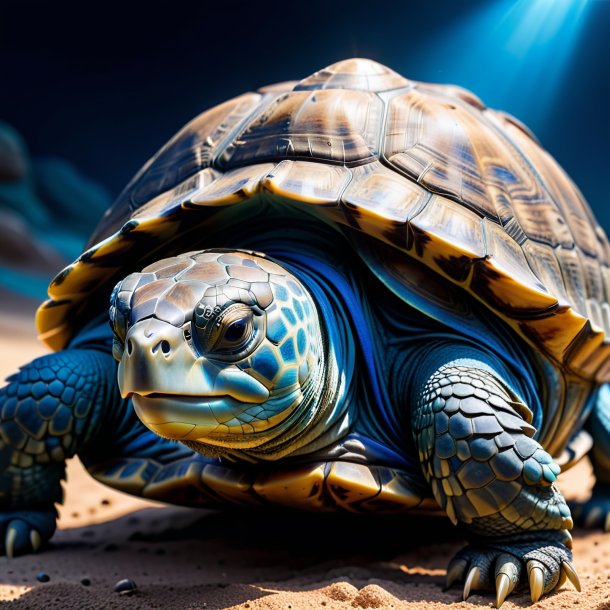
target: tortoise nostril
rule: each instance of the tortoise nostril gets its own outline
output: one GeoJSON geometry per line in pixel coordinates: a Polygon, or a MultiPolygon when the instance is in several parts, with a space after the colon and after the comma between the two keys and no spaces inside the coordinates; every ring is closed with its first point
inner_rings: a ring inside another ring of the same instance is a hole
{"type": "Polygon", "coordinates": [[[170,345],[168,341],[167,340],[163,340],[162,342],[161,340],[161,349],[164,354],[168,354],[170,351],[170,345]]]}
{"type": "Polygon", "coordinates": [[[129,340],[128,338],[126,348],[127,346],[127,352],[128,356],[131,356],[133,351],[133,343],[130,338],[129,340]]]}

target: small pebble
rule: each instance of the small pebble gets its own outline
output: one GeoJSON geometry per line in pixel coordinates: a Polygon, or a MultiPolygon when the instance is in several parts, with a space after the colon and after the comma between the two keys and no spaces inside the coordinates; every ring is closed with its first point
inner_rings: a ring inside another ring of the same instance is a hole
{"type": "Polygon", "coordinates": [[[79,582],[84,586],[90,586],[91,582],[89,578],[84,578],[79,582]]]}
{"type": "Polygon", "coordinates": [[[49,575],[44,572],[39,572],[36,576],[36,580],[40,582],[48,582],[50,579],[49,575]]]}
{"type": "Polygon", "coordinates": [[[114,591],[122,595],[131,595],[137,591],[137,585],[133,580],[129,579],[122,579],[116,583],[114,587],[114,591]]]}

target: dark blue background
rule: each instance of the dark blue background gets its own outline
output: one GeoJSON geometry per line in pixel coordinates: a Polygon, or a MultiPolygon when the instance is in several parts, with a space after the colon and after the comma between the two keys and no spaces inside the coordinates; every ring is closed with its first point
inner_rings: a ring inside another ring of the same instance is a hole
{"type": "Polygon", "coordinates": [[[249,89],[274,82],[301,78],[335,61],[352,56],[372,57],[412,79],[456,83],[472,89],[490,106],[505,109],[527,123],[578,184],[606,229],[610,228],[607,181],[610,174],[610,0],[433,0],[390,3],[378,1],[322,2],[167,2],[162,9],[121,3],[84,3],[74,7],[5,0],[0,7],[0,117],[21,130],[35,155],[52,154],[67,158],[86,174],[101,181],[116,194],[148,157],[188,120],[206,108],[249,89]]]}

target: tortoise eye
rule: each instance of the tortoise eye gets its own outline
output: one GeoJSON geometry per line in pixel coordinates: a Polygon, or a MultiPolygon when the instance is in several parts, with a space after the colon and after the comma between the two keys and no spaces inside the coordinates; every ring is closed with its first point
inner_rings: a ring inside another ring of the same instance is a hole
{"type": "Polygon", "coordinates": [[[215,315],[205,317],[195,312],[194,324],[192,327],[198,350],[203,354],[222,359],[239,359],[244,357],[256,333],[252,309],[247,305],[239,303],[232,305],[215,315]]]}
{"type": "Polygon", "coordinates": [[[226,329],[224,335],[224,342],[229,343],[237,343],[241,341],[245,336],[248,329],[248,321],[246,318],[242,318],[230,324],[226,329]]]}

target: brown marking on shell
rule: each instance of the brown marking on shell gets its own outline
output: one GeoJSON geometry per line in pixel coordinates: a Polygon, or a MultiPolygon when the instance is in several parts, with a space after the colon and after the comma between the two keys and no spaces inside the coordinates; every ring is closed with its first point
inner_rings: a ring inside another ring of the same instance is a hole
{"type": "Polygon", "coordinates": [[[213,285],[221,282],[225,283],[228,277],[224,267],[220,265],[215,261],[205,262],[198,260],[194,266],[181,273],[180,278],[182,280],[201,280],[213,285]]]}
{"type": "Polygon", "coordinates": [[[205,467],[201,476],[202,483],[221,498],[231,502],[245,505],[258,504],[263,504],[263,500],[256,496],[253,492],[252,485],[256,474],[213,464],[208,464],[205,467]]]}
{"type": "Polygon", "coordinates": [[[393,278],[399,285],[403,285],[440,308],[446,309],[453,315],[459,315],[463,320],[473,316],[467,300],[460,289],[436,274],[431,274],[427,267],[413,258],[408,256],[396,257],[392,248],[384,244],[372,242],[366,242],[360,237],[357,242],[359,246],[359,251],[369,266],[376,270],[377,276],[393,278]]]}
{"type": "Polygon", "coordinates": [[[338,62],[323,69],[302,80],[295,86],[295,90],[343,89],[372,91],[379,92],[406,87],[410,85],[410,81],[383,65],[368,59],[354,58],[338,62]]]}
{"type": "Polygon", "coordinates": [[[444,274],[461,283],[465,282],[470,275],[472,270],[473,261],[470,257],[462,255],[455,256],[451,255],[439,255],[435,257],[435,262],[438,267],[444,274]]]}
{"type": "Polygon", "coordinates": [[[218,161],[221,168],[226,169],[269,160],[278,161],[285,159],[305,159],[345,164],[373,159],[377,154],[383,107],[382,101],[375,94],[362,91],[295,91],[281,95],[241,131],[224,151],[218,161]]]}

